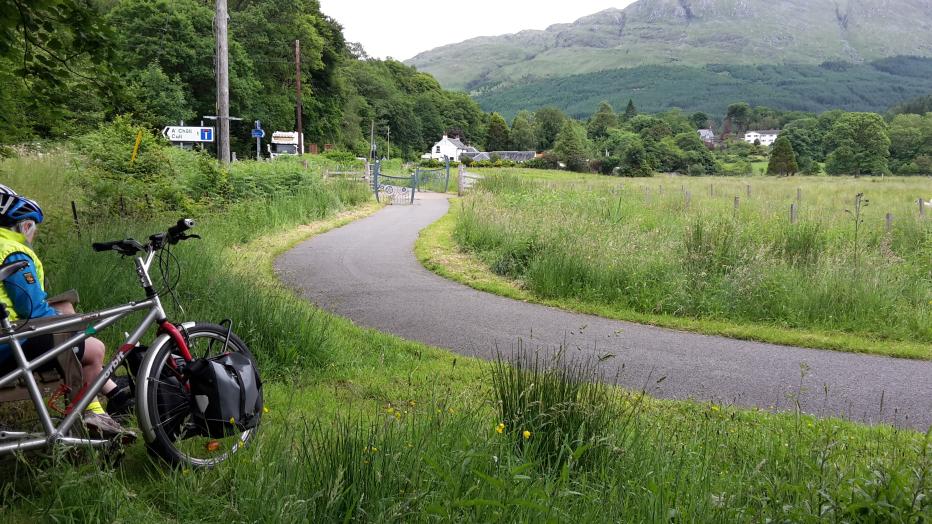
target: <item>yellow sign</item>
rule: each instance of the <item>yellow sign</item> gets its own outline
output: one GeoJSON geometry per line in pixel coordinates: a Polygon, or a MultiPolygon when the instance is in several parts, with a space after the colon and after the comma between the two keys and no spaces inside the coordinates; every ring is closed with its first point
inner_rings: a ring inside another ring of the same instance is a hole
{"type": "Polygon", "coordinates": [[[143,136],[143,132],[141,129],[137,134],[133,151],[130,163],[131,166],[135,162],[141,142],[143,136]]]}

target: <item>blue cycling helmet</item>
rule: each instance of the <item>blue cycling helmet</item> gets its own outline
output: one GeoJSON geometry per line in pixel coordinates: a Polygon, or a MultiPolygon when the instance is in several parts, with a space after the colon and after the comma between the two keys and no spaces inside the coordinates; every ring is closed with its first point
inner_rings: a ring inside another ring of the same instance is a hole
{"type": "Polygon", "coordinates": [[[0,227],[9,227],[26,220],[32,220],[38,224],[43,222],[44,216],[41,208],[37,202],[19,195],[13,190],[7,186],[0,184],[0,227]]]}

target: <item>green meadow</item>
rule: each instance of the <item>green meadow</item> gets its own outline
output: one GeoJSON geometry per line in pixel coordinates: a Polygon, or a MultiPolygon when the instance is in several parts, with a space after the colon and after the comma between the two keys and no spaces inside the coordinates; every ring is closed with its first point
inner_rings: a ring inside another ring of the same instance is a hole
{"type": "Polygon", "coordinates": [[[528,298],[614,317],[753,339],[926,359],[932,357],[932,210],[920,218],[917,200],[929,194],[929,179],[917,177],[856,178],[840,177],[742,178],[661,176],[644,179],[626,179],[514,169],[482,170],[486,178],[454,207],[447,231],[459,249],[479,259],[491,272],[513,283],[512,292],[528,298]]]}

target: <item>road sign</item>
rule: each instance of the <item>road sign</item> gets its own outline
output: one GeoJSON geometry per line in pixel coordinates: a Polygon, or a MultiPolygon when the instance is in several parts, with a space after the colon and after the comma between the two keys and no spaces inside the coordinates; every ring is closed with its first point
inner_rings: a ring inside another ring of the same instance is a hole
{"type": "Polygon", "coordinates": [[[255,138],[264,138],[265,136],[265,131],[262,129],[253,129],[252,132],[252,137],[255,138]]]}
{"type": "Polygon", "coordinates": [[[173,142],[214,142],[214,127],[192,127],[168,126],[163,129],[163,135],[173,142]]]}

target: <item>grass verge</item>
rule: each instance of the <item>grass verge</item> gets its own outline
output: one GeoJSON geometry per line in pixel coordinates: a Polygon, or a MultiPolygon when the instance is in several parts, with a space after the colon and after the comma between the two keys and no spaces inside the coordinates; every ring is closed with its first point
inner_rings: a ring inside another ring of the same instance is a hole
{"type": "Polygon", "coordinates": [[[677,317],[671,315],[651,314],[568,298],[543,298],[524,288],[521,282],[498,275],[478,256],[461,248],[453,236],[461,212],[460,200],[453,199],[449,213],[422,231],[415,245],[415,254],[423,266],[439,275],[479,290],[515,299],[608,318],[739,339],[766,342],[777,344],[927,360],[932,359],[932,348],[928,344],[874,339],[840,332],[832,333],[743,322],[739,323],[677,317]]]}

